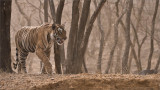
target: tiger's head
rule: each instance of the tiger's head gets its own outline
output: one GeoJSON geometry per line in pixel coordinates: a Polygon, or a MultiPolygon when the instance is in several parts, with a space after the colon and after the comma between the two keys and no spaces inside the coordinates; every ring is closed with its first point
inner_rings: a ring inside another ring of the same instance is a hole
{"type": "Polygon", "coordinates": [[[66,36],[66,32],[64,28],[64,25],[56,24],[52,24],[52,30],[54,30],[53,36],[55,41],[56,41],[58,45],[62,45],[67,38],[66,36]]]}

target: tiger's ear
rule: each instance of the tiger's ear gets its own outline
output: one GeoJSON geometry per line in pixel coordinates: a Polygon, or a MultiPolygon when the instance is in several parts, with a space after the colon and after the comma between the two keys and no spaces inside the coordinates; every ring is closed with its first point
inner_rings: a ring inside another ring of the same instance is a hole
{"type": "Polygon", "coordinates": [[[56,26],[55,24],[52,24],[52,30],[55,30],[56,26]]]}

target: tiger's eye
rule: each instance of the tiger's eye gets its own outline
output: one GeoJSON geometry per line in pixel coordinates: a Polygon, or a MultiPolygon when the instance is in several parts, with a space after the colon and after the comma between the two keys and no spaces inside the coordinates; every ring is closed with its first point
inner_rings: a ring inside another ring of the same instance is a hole
{"type": "Polygon", "coordinates": [[[57,38],[57,40],[60,40],[60,38],[57,38]]]}

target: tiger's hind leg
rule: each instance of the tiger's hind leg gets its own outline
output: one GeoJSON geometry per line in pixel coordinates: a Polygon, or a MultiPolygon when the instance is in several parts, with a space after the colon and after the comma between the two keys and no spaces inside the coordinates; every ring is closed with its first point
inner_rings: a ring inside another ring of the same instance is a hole
{"type": "Polygon", "coordinates": [[[19,58],[20,60],[18,66],[18,73],[27,73],[26,68],[26,59],[28,55],[28,52],[21,51],[20,54],[19,58]]]}

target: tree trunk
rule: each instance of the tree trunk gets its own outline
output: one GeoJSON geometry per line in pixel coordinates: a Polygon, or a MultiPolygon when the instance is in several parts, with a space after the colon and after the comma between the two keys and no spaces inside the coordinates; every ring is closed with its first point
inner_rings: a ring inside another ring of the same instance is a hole
{"type": "Polygon", "coordinates": [[[86,25],[89,13],[91,0],[85,0],[83,6],[80,20],[78,32],[76,36],[77,36],[75,41],[74,54],[73,58],[76,64],[73,65],[74,68],[75,66],[74,71],[76,73],[81,73],[82,71],[81,67],[82,69],[82,64],[84,59],[83,58],[81,59],[77,59],[77,57],[78,57],[81,45],[84,35],[86,25]]]}
{"type": "MultiPolygon", "coordinates": [[[[133,24],[132,22],[131,24],[134,31],[134,35],[133,44],[133,49],[135,46],[135,42],[137,42],[138,48],[138,57],[137,58],[138,62],[137,66],[138,64],[138,71],[139,73],[142,69],[140,55],[141,48],[138,37],[137,32],[139,28],[140,20],[141,22],[141,17],[143,9],[145,2],[145,0],[141,0],[140,10],[139,8],[137,18],[136,29],[133,24]]],[[[132,56],[133,52],[132,48],[131,51],[131,56],[132,56]]],[[[132,60],[132,57],[131,58],[130,56],[130,60],[132,60]]],[[[131,62],[130,61],[130,63],[131,63],[131,62]]],[[[129,65],[129,67],[130,67],[130,66],[129,65]]]]}
{"type": "MultiPolygon", "coordinates": [[[[97,18],[97,22],[99,30],[101,35],[100,40],[100,46],[98,58],[97,64],[97,68],[96,73],[102,73],[101,68],[101,64],[102,58],[104,47],[104,30],[102,29],[101,18],[101,14],[100,12],[97,18]]],[[[94,1],[95,8],[97,8],[97,1],[95,0],[94,1]]]]}
{"type": "Polygon", "coordinates": [[[126,19],[126,24],[125,37],[125,42],[126,42],[124,54],[122,60],[122,72],[123,74],[127,74],[128,72],[128,65],[127,67],[128,63],[128,58],[130,46],[131,45],[130,38],[130,23],[131,13],[133,5],[133,0],[128,0],[127,7],[126,6],[127,10],[126,19]]]}
{"type": "MultiPolygon", "coordinates": [[[[61,69],[62,71],[61,67],[61,63],[63,60],[63,63],[65,59],[64,46],[65,45],[60,46],[56,43],[54,43],[54,54],[55,66],[56,72],[57,74],[61,74],[62,73],[61,69]]],[[[53,23],[60,24],[61,24],[62,13],[64,5],[65,0],[60,0],[60,2],[58,6],[57,10],[55,13],[55,8],[53,0],[49,0],[51,13],[52,14],[53,22],[53,23]]]]}
{"type": "Polygon", "coordinates": [[[10,28],[11,12],[11,6],[12,0],[4,0],[0,1],[0,71],[8,72],[12,72],[11,65],[11,52],[10,37],[10,28]]]}
{"type": "MultiPolygon", "coordinates": [[[[89,25],[86,30],[86,32],[84,36],[84,38],[80,45],[80,49],[78,53],[79,53],[77,58],[79,62],[77,64],[83,60],[87,47],[89,38],[90,35],[92,30],[93,24],[96,18],[101,10],[103,6],[106,1],[107,0],[101,0],[99,4],[98,5],[98,6],[95,11],[91,17],[90,22],[89,20],[89,25]]],[[[81,63],[78,65],[81,66],[81,63]]],[[[78,69],[79,71],[79,68],[78,69]]]]}
{"type": "Polygon", "coordinates": [[[39,8],[38,12],[39,10],[39,14],[40,24],[39,22],[40,25],[44,23],[43,22],[41,15],[41,10],[42,4],[41,0],[39,0],[40,6],[39,4],[39,8]]]}
{"type": "MultiPolygon", "coordinates": [[[[135,60],[135,61],[137,68],[137,69],[139,73],[142,69],[137,57],[136,52],[134,48],[132,41],[131,43],[131,48],[132,52],[131,52],[135,60]]],[[[131,67],[131,63],[130,61],[130,66],[128,67],[131,67]]],[[[129,70],[128,68],[128,72],[129,74],[129,70]]]]}
{"type": "Polygon", "coordinates": [[[147,71],[148,70],[152,69],[151,68],[151,62],[153,54],[154,48],[154,39],[153,41],[154,37],[155,26],[155,22],[157,14],[159,4],[159,0],[156,0],[156,2],[154,14],[152,20],[151,33],[150,46],[151,44],[150,49],[150,53],[148,59],[147,71]]]}
{"type": "Polygon", "coordinates": [[[85,60],[85,56],[82,61],[83,66],[85,74],[86,73],[88,73],[88,71],[85,60]]]}
{"type": "MultiPolygon", "coordinates": [[[[88,73],[88,71],[85,60],[85,57],[83,57],[83,62],[82,62],[84,69],[85,73],[88,73]]],[[[89,24],[90,14],[91,11],[89,10],[88,16],[85,29],[86,29],[86,26],[87,28],[89,24]]]]}
{"type": "MultiPolygon", "coordinates": [[[[63,74],[61,73],[65,71],[63,71],[64,69],[64,64],[65,56],[64,45],[60,46],[56,43],[54,43],[54,48],[55,58],[55,62],[56,70],[58,74],[63,74]],[[61,66],[62,64],[62,68],[61,66]]],[[[56,16],[56,22],[57,24],[61,24],[62,13],[64,5],[65,0],[60,0],[60,3],[59,4],[56,13],[57,11],[56,16]]]]}
{"type": "Polygon", "coordinates": [[[78,27],[79,17],[79,4],[80,0],[73,0],[72,11],[72,17],[71,26],[70,30],[68,43],[67,50],[67,63],[66,61],[67,64],[66,69],[66,73],[75,73],[73,71],[74,67],[73,66],[75,63],[73,58],[74,52],[73,46],[74,47],[75,47],[75,43],[76,35],[78,31],[78,27]]]}
{"type": "MultiPolygon", "coordinates": [[[[61,24],[62,13],[64,6],[65,0],[60,0],[60,2],[57,9],[56,19],[56,23],[61,24]]],[[[62,68],[61,66],[62,70],[61,68],[62,72],[61,70],[62,74],[66,72],[66,68],[64,67],[66,67],[65,62],[65,58],[66,60],[65,55],[64,45],[63,45],[61,46],[60,47],[60,51],[61,55],[60,53],[61,60],[61,64],[62,68]]]]}
{"type": "Polygon", "coordinates": [[[62,13],[64,6],[65,0],[60,0],[59,4],[57,8],[56,15],[56,22],[57,24],[61,24],[62,13]]]}
{"type": "Polygon", "coordinates": [[[50,9],[53,21],[54,24],[56,21],[56,15],[55,10],[54,1],[53,0],[49,0],[50,9]]]}
{"type": "MultiPolygon", "coordinates": [[[[58,43],[54,43],[54,53],[55,67],[55,71],[57,74],[61,74],[61,70],[60,59],[60,49],[58,45],[56,44],[58,43]]],[[[54,25],[56,22],[56,15],[55,10],[54,1],[53,0],[49,0],[50,9],[53,21],[54,25]]]]}
{"type": "MultiPolygon", "coordinates": [[[[88,71],[85,60],[85,57],[83,57],[82,61],[83,59],[82,65],[83,63],[84,72],[87,73],[88,73],[88,71]]],[[[85,30],[87,26],[88,28],[90,16],[91,12],[90,14],[91,11],[89,10],[88,16],[85,28],[85,30]]],[[[81,0],[81,2],[80,5],[82,2],[81,0]]],[[[81,11],[82,13],[82,10],[81,11]]]]}
{"type": "MultiPolygon", "coordinates": [[[[145,4],[145,0],[142,0],[141,3],[140,10],[138,11],[139,13],[138,14],[139,16],[137,17],[139,17],[137,21],[137,26],[136,24],[137,31],[139,29],[139,25],[141,20],[142,14],[143,9],[145,4]]],[[[147,31],[145,36],[142,40],[142,41],[138,46],[138,60],[140,64],[141,70],[142,70],[141,60],[140,56],[141,58],[141,50],[142,46],[145,41],[147,37],[147,31]]],[[[138,36],[138,35],[137,34],[137,36],[138,36]]]]}
{"type": "Polygon", "coordinates": [[[83,43],[81,43],[82,45],[81,44],[82,47],[78,58],[80,58],[84,57],[85,53],[88,43],[89,38],[92,30],[93,24],[96,18],[101,10],[103,6],[106,1],[107,0],[101,0],[99,4],[98,5],[98,6],[91,17],[89,24],[89,26],[88,26],[85,34],[83,43]]]}
{"type": "Polygon", "coordinates": [[[55,57],[54,55],[55,65],[56,73],[59,74],[61,74],[62,73],[61,68],[61,63],[60,50],[60,46],[56,44],[58,43],[54,43],[54,53],[55,57]]]}
{"type": "MultiPolygon", "coordinates": [[[[80,73],[81,71],[82,64],[86,49],[88,44],[88,40],[91,32],[92,30],[93,24],[96,18],[102,7],[106,1],[107,0],[101,0],[100,5],[99,3],[98,7],[92,16],[86,31],[87,33],[86,32],[84,39],[82,34],[84,33],[83,31],[85,28],[81,26],[84,26],[86,22],[81,23],[80,22],[79,30],[80,34],[79,32],[78,34],[76,30],[78,29],[79,11],[78,7],[79,3],[79,0],[77,1],[77,0],[73,2],[73,3],[74,8],[72,7],[73,11],[72,9],[72,14],[73,15],[76,16],[76,18],[74,17],[75,20],[74,20],[73,19],[73,16],[72,17],[72,20],[70,33],[70,37],[69,39],[68,46],[67,50],[68,49],[67,53],[68,59],[67,69],[67,73],[80,73]],[[74,21],[76,21],[75,22],[73,25],[73,20],[74,21]],[[71,36],[72,34],[74,34],[74,36],[71,36]],[[74,29],[73,28],[72,24],[73,26],[74,25],[74,29]],[[73,33],[73,29],[75,32],[73,33]],[[72,42],[72,46],[70,46],[71,44],[72,42]],[[74,4],[75,3],[76,1],[76,4],[74,4]],[[72,39],[70,38],[73,37],[72,39]],[[78,38],[81,37],[83,38],[78,38]],[[76,44],[79,43],[81,44],[76,44]],[[76,39],[77,38],[79,39],[76,39]],[[77,40],[79,41],[76,41],[77,40]],[[83,41],[84,40],[86,41],[83,41]],[[76,45],[73,45],[74,44],[76,45]],[[77,47],[78,46],[80,47],[77,47]],[[75,59],[72,59],[73,58],[75,59]]],[[[84,5],[90,2],[86,0],[83,2],[87,2],[85,3],[84,4],[84,5]]],[[[81,18],[81,22],[85,19],[84,18],[81,18]]],[[[82,15],[81,15],[81,17],[84,17],[82,15]]],[[[84,12],[86,12],[85,10],[84,12]]],[[[84,6],[83,7],[84,9],[84,6]]]]}
{"type": "Polygon", "coordinates": [[[44,0],[44,23],[48,23],[48,0],[44,0]]]}
{"type": "Polygon", "coordinates": [[[157,71],[159,67],[160,61],[160,54],[159,57],[157,61],[157,63],[155,67],[155,71],[157,71]]]}

